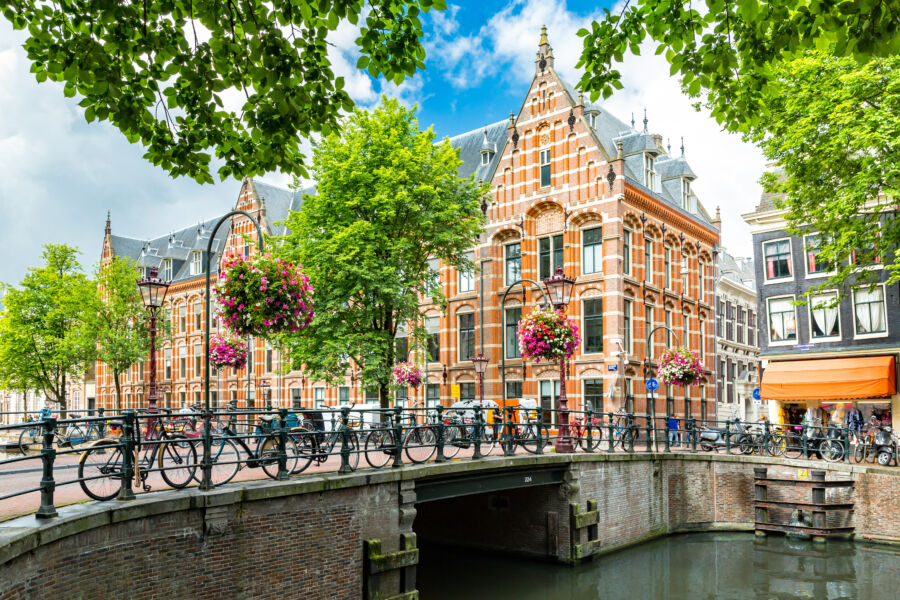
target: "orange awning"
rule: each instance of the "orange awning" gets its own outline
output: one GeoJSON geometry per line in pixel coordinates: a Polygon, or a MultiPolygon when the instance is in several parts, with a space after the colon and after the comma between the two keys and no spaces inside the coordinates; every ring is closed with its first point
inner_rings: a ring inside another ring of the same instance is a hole
{"type": "Polygon", "coordinates": [[[764,372],[760,391],[763,400],[824,400],[861,399],[893,396],[896,392],[895,361],[893,356],[870,356],[862,357],[785,361],[770,361],[764,372]]]}

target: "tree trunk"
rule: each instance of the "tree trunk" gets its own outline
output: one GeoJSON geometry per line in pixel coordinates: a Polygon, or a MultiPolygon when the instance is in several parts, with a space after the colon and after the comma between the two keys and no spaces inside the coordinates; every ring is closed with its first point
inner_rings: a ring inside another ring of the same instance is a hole
{"type": "Polygon", "coordinates": [[[121,415],[122,412],[121,389],[120,375],[119,371],[113,369],[113,375],[116,391],[116,412],[121,415]]]}

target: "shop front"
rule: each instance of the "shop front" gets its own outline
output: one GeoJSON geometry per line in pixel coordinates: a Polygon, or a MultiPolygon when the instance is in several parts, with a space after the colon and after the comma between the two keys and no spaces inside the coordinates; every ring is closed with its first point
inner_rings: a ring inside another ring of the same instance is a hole
{"type": "Polygon", "coordinates": [[[900,422],[900,399],[896,387],[896,361],[893,355],[797,360],[770,360],[763,374],[760,389],[763,400],[769,400],[769,417],[773,422],[798,425],[806,420],[819,420],[823,423],[846,424],[849,411],[859,410],[863,424],[876,423],[896,427],[900,422]],[[893,422],[896,414],[899,422],[893,422]]]}

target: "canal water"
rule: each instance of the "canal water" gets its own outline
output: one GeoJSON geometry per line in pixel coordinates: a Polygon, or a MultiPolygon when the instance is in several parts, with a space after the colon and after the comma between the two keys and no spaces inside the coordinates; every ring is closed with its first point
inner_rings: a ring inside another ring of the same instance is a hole
{"type": "Polygon", "coordinates": [[[602,557],[574,568],[423,543],[416,582],[422,600],[570,600],[633,600],[778,600],[797,599],[838,600],[892,600],[900,598],[900,551],[886,546],[836,541],[821,545],[774,535],[759,541],[751,533],[718,533],[669,536],[602,557]]]}

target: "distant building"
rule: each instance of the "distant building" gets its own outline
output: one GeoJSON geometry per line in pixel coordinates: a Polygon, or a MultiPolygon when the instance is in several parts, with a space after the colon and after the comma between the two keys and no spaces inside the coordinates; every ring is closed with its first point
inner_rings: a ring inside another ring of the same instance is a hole
{"type": "Polygon", "coordinates": [[[760,358],[763,364],[761,387],[763,400],[770,400],[770,417],[789,423],[799,423],[804,417],[842,420],[845,410],[859,408],[865,421],[872,417],[896,427],[900,424],[900,397],[897,393],[897,357],[900,350],[900,310],[898,284],[887,284],[888,275],[878,262],[862,266],[874,272],[879,283],[870,288],[850,285],[845,289],[825,289],[810,296],[808,303],[796,304],[807,299],[806,292],[821,285],[832,269],[817,253],[817,231],[810,230],[799,237],[786,232],[784,214],[769,195],[764,195],[754,211],[742,216],[750,226],[753,238],[760,324],[760,358]]]}

